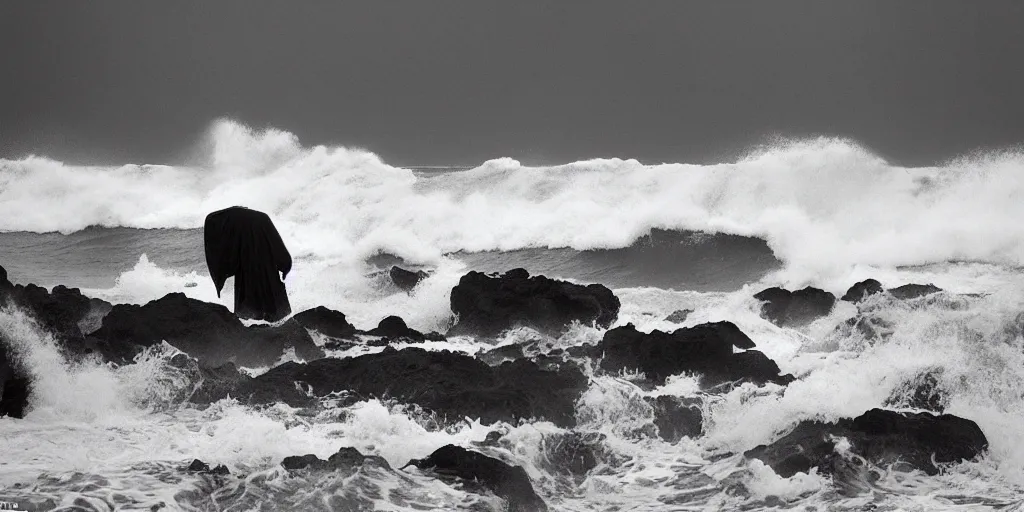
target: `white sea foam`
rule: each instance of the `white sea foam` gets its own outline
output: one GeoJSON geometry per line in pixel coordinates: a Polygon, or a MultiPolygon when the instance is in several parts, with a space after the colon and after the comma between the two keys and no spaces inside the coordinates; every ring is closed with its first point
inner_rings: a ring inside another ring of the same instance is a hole
{"type": "Polygon", "coordinates": [[[756,150],[735,162],[713,165],[663,164],[645,166],[634,160],[602,159],[548,167],[526,167],[508,158],[492,160],[473,170],[425,178],[389,165],[372,153],[340,147],[302,147],[294,135],[278,130],[255,131],[231,121],[217,121],[209,132],[213,155],[200,167],[138,166],[105,167],[77,166],[39,157],[0,161],[0,230],[72,232],[90,225],[199,228],[207,212],[238,204],[270,212],[296,255],[359,260],[383,250],[417,262],[436,262],[443,252],[539,247],[606,248],[626,246],[652,228],[703,230],[764,237],[789,269],[781,278],[793,283],[848,276],[860,266],[870,269],[958,260],[972,260],[1024,265],[1024,229],[1018,221],[1024,214],[1024,155],[1012,152],[984,154],[929,168],[896,167],[850,141],[824,138],[787,142],[756,150]]]}

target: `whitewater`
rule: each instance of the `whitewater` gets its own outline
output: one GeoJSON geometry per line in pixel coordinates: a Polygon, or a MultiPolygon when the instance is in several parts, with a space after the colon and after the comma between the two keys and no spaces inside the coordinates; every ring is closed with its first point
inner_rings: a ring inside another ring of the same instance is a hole
{"type": "MultiPolygon", "coordinates": [[[[545,421],[488,425],[473,417],[447,427],[408,404],[370,399],[307,411],[286,406],[250,407],[227,398],[203,409],[186,404],[198,376],[170,363],[176,349],[159,345],[123,367],[63,359],[52,338],[21,310],[0,309],[0,332],[11,341],[38,384],[25,419],[0,418],[0,499],[45,510],[502,510],[502,499],[442,482],[420,472],[294,475],[279,466],[285,456],[313,453],[324,459],[346,445],[384,458],[395,468],[447,444],[466,446],[525,468],[536,490],[553,510],[1024,510],[1024,224],[1024,154],[1014,151],[978,153],[930,167],[897,167],[852,141],[833,138],[790,140],[755,148],[731,162],[709,165],[596,159],[555,166],[527,166],[503,157],[467,170],[414,170],[389,165],[372,152],[345,147],[304,147],[292,133],[220,120],[208,132],[209,158],[193,166],[146,165],[82,166],[38,156],[0,160],[0,261],[14,282],[72,286],[109,302],[143,304],[172,292],[232,307],[231,288],[218,297],[205,268],[201,229],[206,213],[240,204],[270,214],[296,261],[286,281],[294,312],[321,305],[343,312],[357,328],[370,329],[386,316],[399,315],[415,330],[444,332],[451,324],[450,291],[468,270],[502,271],[520,267],[555,278],[608,285],[623,304],[615,326],[631,323],[646,332],[731,320],[796,381],[786,386],[744,384],[714,395],[700,390],[695,375],[680,375],[651,390],[638,385],[633,375],[604,375],[587,368],[591,384],[576,405],[577,432],[602,436],[603,458],[584,478],[569,477],[554,464],[550,440],[568,431],[545,421]],[[908,411],[905,383],[930,370],[947,396],[946,412],[977,422],[990,443],[983,459],[952,465],[936,476],[882,467],[864,492],[852,493],[814,471],[784,479],[760,462],[744,460],[742,451],[770,442],[804,419],[834,420],[887,404],[908,411]],[[762,318],[754,294],[769,286],[821,288],[838,296],[868,277],[890,288],[909,283],[933,283],[944,291],[907,302],[876,296],[864,306],[890,326],[891,334],[882,342],[840,328],[859,308],[841,301],[830,314],[800,328],[781,328],[762,318]],[[661,395],[700,397],[705,420],[701,435],[671,443],[651,435],[654,411],[642,398],[661,395]],[[393,263],[431,273],[409,293],[394,287],[384,271],[393,263]],[[227,477],[182,472],[195,457],[231,469],[227,477]],[[505,433],[499,445],[480,446],[492,429],[505,433]],[[679,322],[666,319],[680,309],[693,311],[679,322]]],[[[519,344],[528,355],[599,341],[606,330],[580,324],[556,339],[525,329],[509,331],[496,341],[461,337],[407,345],[479,355],[497,346],[519,344]]],[[[342,358],[383,349],[367,345],[327,354],[342,358]]],[[[247,368],[255,376],[271,368],[247,368]]]]}

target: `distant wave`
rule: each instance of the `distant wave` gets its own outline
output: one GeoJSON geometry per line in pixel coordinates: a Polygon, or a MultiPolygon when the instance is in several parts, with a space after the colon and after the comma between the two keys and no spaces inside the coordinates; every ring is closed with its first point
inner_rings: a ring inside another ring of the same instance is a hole
{"type": "Polygon", "coordinates": [[[779,268],[780,264],[764,241],[759,239],[726,234],[706,235],[702,233],[656,230],[624,248],[591,250],[559,249],[525,249],[507,252],[492,251],[472,253],[459,253],[454,255],[470,268],[487,272],[499,272],[518,267],[527,268],[531,273],[605,284],[613,288],[640,287],[698,291],[734,291],[749,283],[756,282],[770,272],[779,268]]]}
{"type": "Polygon", "coordinates": [[[425,175],[388,165],[371,152],[340,147],[302,147],[294,135],[280,130],[257,131],[225,119],[210,128],[212,151],[208,164],[196,167],[129,165],[116,167],[76,166],[41,157],[0,161],[0,230],[71,233],[91,225],[148,228],[197,228],[208,212],[231,205],[244,205],[270,212],[296,255],[362,259],[384,251],[415,262],[432,263],[451,252],[508,251],[533,248],[610,249],[627,247],[655,228],[761,237],[787,266],[808,275],[829,274],[859,265],[891,266],[962,260],[1024,265],[1024,155],[1011,152],[984,154],[925,169],[895,167],[851,141],[828,138],[793,141],[757,150],[733,163],[710,165],[666,164],[645,166],[634,160],[600,159],[546,167],[529,167],[507,158],[492,160],[472,170],[425,175]]]}

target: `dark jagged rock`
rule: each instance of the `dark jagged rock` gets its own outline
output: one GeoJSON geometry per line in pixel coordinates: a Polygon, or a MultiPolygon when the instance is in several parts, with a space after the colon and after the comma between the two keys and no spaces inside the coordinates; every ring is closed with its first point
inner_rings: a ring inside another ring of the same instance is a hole
{"type": "Polygon", "coordinates": [[[599,366],[606,371],[640,370],[653,382],[660,385],[670,376],[688,372],[702,374],[702,383],[708,386],[736,380],[746,380],[761,384],[768,382],[786,384],[792,380],[792,376],[779,376],[780,370],[776,363],[759,352],[751,350],[734,354],[733,348],[752,349],[756,345],[739,328],[730,322],[705,323],[691,328],[681,328],[669,334],[656,330],[648,334],[637,331],[633,324],[608,330],[599,344],[590,351],[595,355],[603,357],[599,366]]]}
{"type": "Polygon", "coordinates": [[[9,303],[25,311],[46,331],[54,336],[56,340],[66,352],[74,353],[89,352],[83,345],[84,334],[88,334],[97,328],[99,320],[112,309],[110,303],[98,299],[85,296],[76,288],[70,288],[60,285],[53,288],[52,292],[33,284],[23,285],[15,285],[6,279],[7,272],[3,270],[0,275],[0,304],[9,303]]]}
{"type": "Polygon", "coordinates": [[[410,271],[397,266],[392,266],[389,272],[389,276],[394,284],[399,288],[406,291],[412,290],[420,281],[428,277],[428,274],[424,271],[410,271]]]}
{"type": "Polygon", "coordinates": [[[754,295],[754,298],[764,302],[761,309],[761,316],[781,327],[798,327],[809,323],[830,313],[835,303],[835,295],[813,287],[808,287],[801,290],[791,291],[780,288],[768,288],[754,295]]]}
{"type": "Polygon", "coordinates": [[[13,348],[9,347],[9,341],[0,332],[0,417],[7,416],[15,418],[23,418],[29,403],[30,391],[30,379],[13,352],[13,348]]]}
{"type": "Polygon", "coordinates": [[[884,404],[891,407],[904,407],[924,410],[940,414],[944,412],[947,399],[947,392],[940,387],[936,374],[942,372],[941,369],[924,372],[896,388],[884,404]]]}
{"type": "Polygon", "coordinates": [[[554,280],[541,276],[531,277],[524,269],[515,269],[499,277],[491,277],[479,272],[471,272],[462,277],[459,284],[451,290],[451,308],[459,320],[447,334],[451,336],[468,334],[489,337],[496,336],[506,330],[517,327],[529,327],[545,334],[560,335],[573,321],[607,327],[614,322],[619,312],[620,302],[609,289],[602,285],[596,284],[585,286],[554,280]]]}
{"type": "Polygon", "coordinates": [[[325,336],[342,339],[347,339],[352,337],[357,333],[357,329],[351,324],[347,320],[343,313],[320,306],[294,315],[292,319],[307,329],[316,331],[325,336]]]}
{"type": "Polygon", "coordinates": [[[927,284],[923,285],[919,284],[909,284],[890,289],[888,291],[894,298],[905,300],[913,299],[943,291],[942,289],[931,284],[927,284]]]}
{"type": "Polygon", "coordinates": [[[93,334],[107,359],[119,362],[129,362],[141,349],[164,341],[198,359],[207,366],[216,366],[229,362],[242,366],[255,367],[271,365],[279,360],[286,349],[293,348],[297,356],[306,360],[323,357],[323,351],[314,344],[307,331],[295,321],[289,320],[278,326],[257,325],[247,328],[224,306],[191,299],[180,293],[173,293],[143,305],[116,305],[104,319],[101,328],[93,334]]]}
{"type": "Polygon", "coordinates": [[[304,364],[290,362],[279,366],[245,383],[234,396],[252,403],[283,402],[293,406],[307,406],[313,404],[317,398],[338,391],[348,390],[364,396],[388,397],[414,404],[458,420],[468,417],[479,418],[489,423],[503,421],[512,423],[531,418],[546,419],[560,426],[571,427],[575,425],[575,403],[588,385],[588,378],[574,365],[565,365],[554,371],[545,370],[530,360],[519,360],[492,367],[467,355],[445,351],[428,351],[416,348],[398,350],[388,347],[383,352],[344,359],[323,359],[304,364]],[[296,382],[311,390],[311,395],[299,389],[296,382]]]}
{"type": "Polygon", "coordinates": [[[835,452],[835,438],[842,437],[849,441],[853,453],[876,465],[885,466],[896,462],[934,476],[939,470],[932,462],[932,456],[940,464],[972,459],[983,453],[988,447],[987,439],[975,422],[950,415],[933,415],[929,413],[905,414],[873,408],[855,419],[843,419],[834,423],[803,421],[791,432],[769,445],[762,445],[744,453],[747,457],[760,459],[781,476],[789,478],[798,472],[807,472],[816,466],[822,474],[833,474],[842,462],[840,455],[835,452]]]}
{"type": "Polygon", "coordinates": [[[841,299],[842,300],[856,303],[873,294],[881,293],[884,289],[881,283],[874,279],[868,279],[855,284],[845,293],[841,299]]]}
{"type": "Polygon", "coordinates": [[[304,469],[333,471],[348,470],[361,466],[366,462],[371,462],[378,467],[386,469],[392,469],[386,460],[378,456],[368,456],[364,455],[356,449],[351,447],[343,447],[336,453],[332,455],[325,461],[311,454],[300,456],[289,456],[282,461],[282,465],[285,469],[292,470],[304,469]]]}
{"type": "Polygon", "coordinates": [[[702,401],[698,398],[687,398],[668,395],[653,397],[645,397],[645,401],[654,408],[654,423],[658,428],[659,437],[668,442],[673,443],[677,442],[684,437],[694,438],[700,435],[702,431],[702,401]]]}
{"type": "Polygon", "coordinates": [[[437,475],[459,478],[468,484],[474,482],[481,485],[508,502],[508,511],[529,512],[546,511],[547,507],[543,500],[537,495],[525,470],[519,466],[512,466],[501,461],[476,452],[452,445],[446,445],[425,458],[410,461],[407,465],[412,465],[422,470],[433,470],[437,475]]]}
{"type": "Polygon", "coordinates": [[[395,316],[388,316],[380,321],[377,327],[369,331],[368,334],[385,338],[391,340],[397,340],[422,341],[425,339],[423,334],[413,329],[409,328],[401,317],[395,316]]]}
{"type": "Polygon", "coordinates": [[[683,323],[688,319],[689,314],[693,313],[693,310],[687,309],[683,309],[681,310],[677,310],[673,312],[663,320],[674,323],[683,323]]]}
{"type": "Polygon", "coordinates": [[[198,459],[194,459],[186,470],[190,472],[203,474],[222,475],[228,475],[231,473],[225,465],[219,465],[211,469],[209,465],[198,459]]]}

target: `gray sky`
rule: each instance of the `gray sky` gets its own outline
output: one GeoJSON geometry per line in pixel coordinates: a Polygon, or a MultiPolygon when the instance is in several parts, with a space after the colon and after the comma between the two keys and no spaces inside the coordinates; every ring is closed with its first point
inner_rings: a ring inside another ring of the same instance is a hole
{"type": "Polygon", "coordinates": [[[367,147],[395,165],[475,164],[492,157],[511,156],[528,163],[554,163],[592,157],[636,158],[644,162],[720,160],[771,136],[842,135],[854,138],[894,161],[911,164],[930,163],[976,149],[1024,143],[1024,1],[687,2],[570,2],[406,1],[379,2],[261,1],[170,2],[128,1],[62,2],[0,2],[0,156],[35,152],[79,162],[180,162],[212,120],[225,115],[255,126],[274,126],[294,132],[307,144],[332,143],[367,147]]]}

